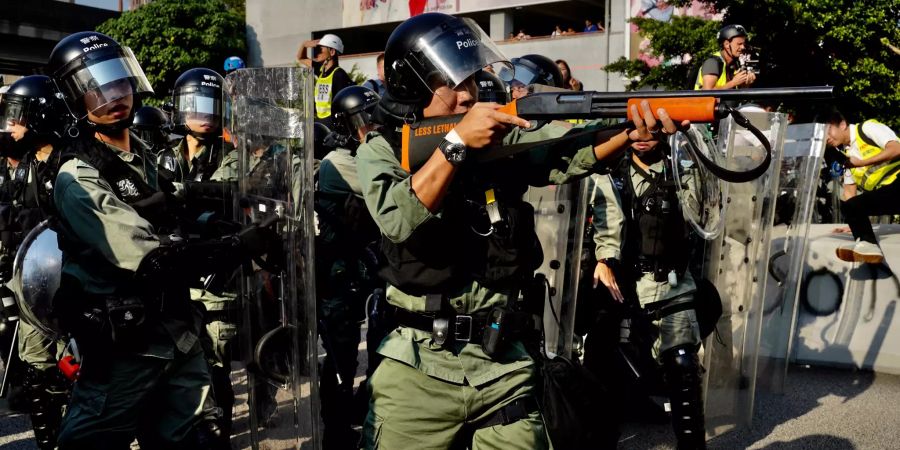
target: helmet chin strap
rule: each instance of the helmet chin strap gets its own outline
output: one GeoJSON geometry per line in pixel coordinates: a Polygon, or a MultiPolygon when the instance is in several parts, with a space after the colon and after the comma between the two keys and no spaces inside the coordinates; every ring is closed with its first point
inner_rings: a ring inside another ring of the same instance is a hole
{"type": "Polygon", "coordinates": [[[372,114],[372,118],[373,122],[390,126],[401,126],[404,124],[416,122],[422,118],[422,113],[424,106],[419,103],[405,102],[394,99],[390,93],[386,92],[376,106],[372,114]]]}
{"type": "Polygon", "coordinates": [[[104,135],[116,135],[127,129],[132,125],[134,117],[133,112],[130,116],[116,122],[109,124],[98,124],[87,120],[88,126],[94,131],[104,135]]]}
{"type": "Polygon", "coordinates": [[[134,97],[134,102],[127,117],[114,123],[106,124],[97,124],[85,118],[85,121],[90,129],[101,134],[110,136],[113,135],[117,135],[132,126],[135,117],[136,111],[142,107],[142,102],[136,94],[134,97]]]}
{"type": "Polygon", "coordinates": [[[728,54],[729,58],[730,58],[733,60],[738,58],[734,55],[734,54],[731,49],[731,41],[729,40],[725,42],[728,44],[728,45],[726,49],[725,50],[728,54]]]}

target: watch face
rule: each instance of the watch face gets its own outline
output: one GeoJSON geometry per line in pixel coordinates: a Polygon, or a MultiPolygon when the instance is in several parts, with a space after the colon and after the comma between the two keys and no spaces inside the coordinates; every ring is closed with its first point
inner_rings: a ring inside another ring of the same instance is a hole
{"type": "Polygon", "coordinates": [[[442,150],[444,154],[446,159],[454,165],[462,163],[465,159],[466,155],[466,149],[465,145],[461,144],[451,143],[449,141],[445,141],[442,146],[442,150]]]}

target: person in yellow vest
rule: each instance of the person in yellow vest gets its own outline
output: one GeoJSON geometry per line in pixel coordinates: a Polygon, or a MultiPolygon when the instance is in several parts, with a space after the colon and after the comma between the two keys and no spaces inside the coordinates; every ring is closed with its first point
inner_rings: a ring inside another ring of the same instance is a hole
{"type": "Polygon", "coordinates": [[[736,24],[724,26],[718,33],[717,39],[720,47],[719,51],[715,53],[704,61],[698,73],[694,90],[732,89],[749,87],[755,82],[756,76],[753,72],[739,68],[739,58],[747,51],[747,32],[743,26],[736,24]]]}
{"type": "Polygon", "coordinates": [[[871,119],[857,124],[849,124],[838,111],[827,117],[827,145],[842,148],[846,156],[843,193],[841,209],[850,229],[838,229],[838,231],[851,231],[857,242],[839,247],[836,251],[838,259],[849,262],[882,263],[884,258],[868,216],[900,214],[900,207],[896,200],[900,195],[900,183],[895,183],[900,171],[900,142],[895,132],[885,125],[871,119]]]}
{"type": "Polygon", "coordinates": [[[339,55],[344,53],[344,46],[341,39],[333,34],[326,34],[320,39],[306,40],[298,51],[297,58],[298,63],[311,68],[317,76],[314,91],[314,97],[316,117],[316,121],[320,122],[333,129],[331,106],[334,95],[343,89],[354,84],[348,73],[339,67],[339,55]],[[308,48],[315,49],[311,59],[307,53],[308,48]]]}

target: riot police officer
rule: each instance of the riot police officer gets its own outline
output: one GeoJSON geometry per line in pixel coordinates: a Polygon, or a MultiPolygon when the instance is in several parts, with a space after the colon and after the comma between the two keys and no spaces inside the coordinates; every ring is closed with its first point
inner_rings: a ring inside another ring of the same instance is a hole
{"type": "Polygon", "coordinates": [[[237,176],[237,157],[232,146],[222,140],[223,124],[223,90],[224,78],[213,70],[204,68],[194,68],[183,73],[175,82],[172,97],[173,113],[172,124],[175,131],[185,136],[180,143],[170,150],[162,152],[159,157],[160,175],[179,183],[187,181],[232,180],[237,176]]]}
{"type": "MultiPolygon", "coordinates": [[[[701,337],[694,304],[697,286],[688,268],[690,260],[690,229],[682,214],[677,196],[668,144],[662,141],[634,142],[629,151],[611,170],[609,175],[597,177],[593,225],[597,263],[594,272],[594,287],[602,283],[615,301],[621,303],[638,302],[638,312],[623,322],[626,331],[621,337],[631,343],[643,343],[661,367],[670,397],[673,426],[680,449],[705,449],[705,432],[701,385],[702,373],[698,353],[701,337]]],[[[607,371],[610,367],[610,360],[603,361],[595,355],[585,354],[585,365],[592,371],[607,371]]],[[[590,354],[600,344],[590,341],[599,339],[604,330],[594,330],[589,333],[586,351],[590,354]]]]}
{"type": "MultiPolygon", "coordinates": [[[[6,217],[13,220],[9,225],[16,237],[14,245],[19,245],[25,234],[45,219],[51,207],[51,193],[54,180],[56,162],[62,129],[62,109],[52,81],[47,76],[35,75],[18,79],[0,101],[0,133],[9,133],[13,140],[13,153],[21,156],[8,186],[12,209],[6,217]]],[[[21,392],[27,400],[37,444],[41,449],[53,449],[56,445],[56,437],[64,406],[68,399],[69,384],[57,368],[58,355],[63,348],[58,341],[42,333],[26,320],[20,320],[18,328],[18,357],[27,365],[21,392]]],[[[23,291],[15,282],[9,282],[9,288],[20,299],[23,291]]]]}
{"type": "MultiPolygon", "coordinates": [[[[347,406],[352,403],[354,381],[357,365],[357,350],[360,339],[360,327],[366,316],[366,302],[378,283],[369,245],[379,239],[379,233],[364,204],[354,158],[358,147],[367,133],[373,129],[370,116],[380,98],[373,90],[360,86],[349,86],[335,94],[332,108],[336,130],[327,137],[335,148],[326,155],[319,166],[315,202],[319,228],[316,245],[320,332],[327,351],[320,376],[325,448],[351,448],[359,440],[354,438],[347,406]]],[[[370,357],[369,364],[377,362],[370,357]]]]}
{"type": "MultiPolygon", "coordinates": [[[[425,13],[402,22],[389,37],[385,53],[387,91],[376,109],[374,120],[382,125],[378,134],[371,134],[357,151],[358,172],[366,204],[382,234],[381,245],[387,262],[379,274],[388,281],[386,298],[399,325],[380,344],[378,352],[385,357],[370,380],[372,399],[364,430],[364,448],[448,448],[453,447],[547,449],[546,433],[535,400],[536,377],[532,360],[521,343],[529,314],[517,308],[518,293],[542,261],[533,223],[534,209],[521,198],[529,184],[562,183],[587,174],[601,159],[624,148],[630,140],[646,140],[658,125],[645,102],[642,114],[634,107],[635,128],[602,136],[590,133],[580,146],[562,149],[539,146],[520,156],[485,165],[467,162],[468,152],[481,152],[493,142],[515,143],[538,142],[564,135],[572,126],[557,122],[528,133],[528,121],[499,112],[500,105],[478,103],[473,74],[490,64],[510,66],[494,44],[474,22],[438,13],[425,13]],[[397,155],[403,154],[401,127],[404,123],[458,113],[466,114],[436,147],[422,149],[429,155],[421,166],[404,170],[397,155]]],[[[675,126],[662,111],[666,132],[675,132],[675,126]]],[[[585,124],[581,129],[592,131],[595,124],[585,124]]]]}
{"type": "MultiPolygon", "coordinates": [[[[158,158],[160,175],[172,181],[176,186],[175,191],[184,193],[186,200],[187,220],[191,220],[204,213],[215,213],[226,220],[231,220],[229,207],[231,199],[224,184],[207,183],[235,181],[237,176],[237,154],[232,145],[223,141],[223,77],[211,69],[196,68],[185,72],[177,79],[173,89],[173,128],[186,136],[174,148],[163,151],[158,158]],[[221,194],[221,205],[195,204],[194,198],[210,196],[214,191],[221,194]],[[203,190],[204,194],[192,195],[196,190],[203,190]]],[[[204,283],[198,278],[191,288],[191,299],[203,303],[204,309],[205,335],[203,341],[205,354],[210,365],[215,403],[222,411],[222,433],[226,436],[230,435],[234,395],[230,378],[231,362],[229,342],[237,335],[236,319],[239,314],[236,296],[238,279],[231,273],[209,273],[203,275],[208,280],[216,280],[216,283],[204,283]]]]}
{"type": "Polygon", "coordinates": [[[53,313],[62,327],[74,336],[82,352],[82,366],[59,436],[59,448],[126,448],[137,437],[143,448],[207,448],[212,440],[205,434],[201,414],[211,381],[199,340],[202,323],[198,309],[189,299],[188,284],[210,268],[224,270],[234,267],[260,251],[270,239],[267,230],[254,226],[235,236],[204,242],[187,241],[177,236],[159,236],[156,230],[166,217],[165,196],[156,189],[156,166],[145,144],[127,130],[143,95],[153,92],[132,52],[108,36],[95,32],[79,32],[62,39],[51,52],[47,69],[63,96],[74,125],[67,130],[73,140],[64,148],[53,193],[56,227],[63,255],[62,279],[53,304],[53,313]]]}

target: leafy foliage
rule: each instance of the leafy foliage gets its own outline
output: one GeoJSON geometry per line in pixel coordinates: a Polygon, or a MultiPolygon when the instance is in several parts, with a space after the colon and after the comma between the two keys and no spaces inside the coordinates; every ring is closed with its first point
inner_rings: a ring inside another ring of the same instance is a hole
{"type": "MultiPolygon", "coordinates": [[[[838,97],[836,104],[852,122],[875,117],[896,128],[900,125],[900,56],[897,48],[900,43],[900,3],[895,0],[802,0],[709,0],[708,3],[725,12],[724,23],[741,23],[750,33],[750,42],[760,53],[761,73],[753,87],[820,85],[834,85],[838,97]]],[[[669,24],[650,24],[647,19],[636,19],[642,32],[651,38],[654,53],[669,61],[685,53],[697,54],[694,25],[675,19],[669,24]]],[[[628,87],[657,86],[671,88],[684,88],[682,75],[697,70],[696,64],[689,65],[670,63],[651,68],[642,62],[619,60],[607,70],[641,77],[628,87]]],[[[709,44],[703,48],[715,47],[715,34],[719,24],[712,22],[703,31],[709,44]]]]}
{"type": "Polygon", "coordinates": [[[354,63],[350,70],[348,74],[354,84],[360,85],[369,79],[367,75],[360,70],[357,64],[354,63]]]}
{"type": "Polygon", "coordinates": [[[230,7],[222,0],[157,0],[133,11],[124,12],[121,16],[109,20],[98,26],[97,30],[109,35],[133,50],[155,91],[155,99],[149,99],[148,103],[157,104],[168,96],[177,77],[186,70],[197,67],[206,67],[221,72],[224,60],[230,56],[246,56],[245,24],[243,12],[230,7]]]}
{"type": "Polygon", "coordinates": [[[641,29],[641,35],[649,38],[652,44],[648,51],[651,56],[663,59],[663,63],[652,68],[641,60],[629,60],[622,58],[606,67],[606,71],[624,73],[631,81],[628,86],[629,90],[647,87],[677,89],[686,89],[693,84],[696,75],[695,62],[701,62],[706,57],[718,50],[714,37],[720,26],[719,22],[711,21],[694,17],[674,16],[669,24],[648,18],[635,18],[630,21],[641,29]],[[713,36],[712,41],[708,36],[713,36]]]}

